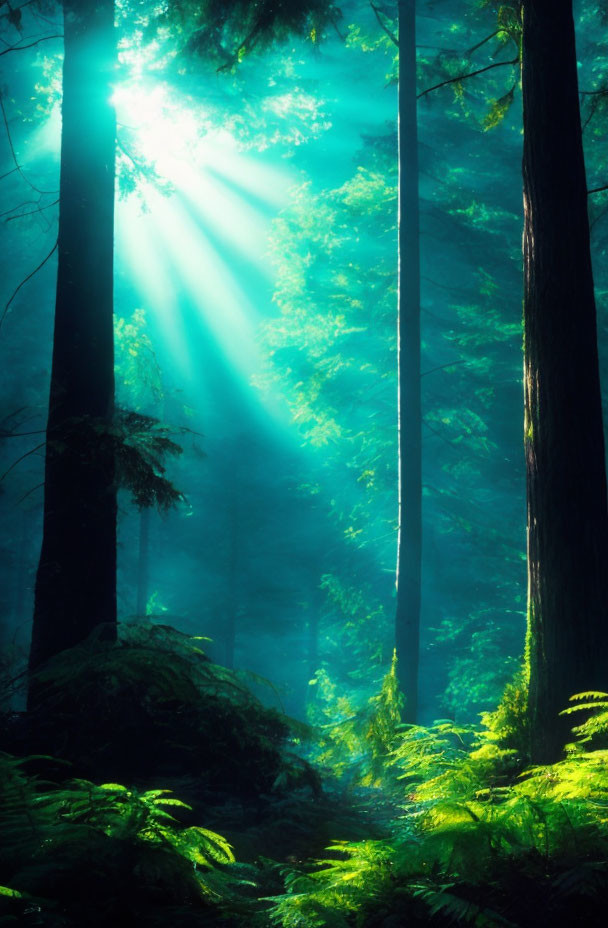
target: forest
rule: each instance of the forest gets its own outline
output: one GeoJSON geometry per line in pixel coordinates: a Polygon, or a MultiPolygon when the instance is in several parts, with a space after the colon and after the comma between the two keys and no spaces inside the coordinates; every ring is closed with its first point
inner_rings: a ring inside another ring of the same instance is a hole
{"type": "Polygon", "coordinates": [[[605,926],[608,891],[608,505],[605,448],[608,402],[608,0],[0,0],[0,926],[43,928],[332,928],[605,926]]]}

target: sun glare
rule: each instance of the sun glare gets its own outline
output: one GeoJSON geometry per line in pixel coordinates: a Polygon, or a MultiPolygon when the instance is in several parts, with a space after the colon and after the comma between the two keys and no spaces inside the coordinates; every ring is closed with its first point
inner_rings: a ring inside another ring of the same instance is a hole
{"type": "Polygon", "coordinates": [[[174,359],[186,375],[194,373],[188,336],[193,336],[192,322],[187,321],[195,310],[199,336],[213,339],[242,380],[249,381],[256,369],[255,328],[259,318],[255,306],[255,280],[268,280],[267,242],[270,220],[285,202],[294,178],[284,167],[277,169],[251,151],[240,151],[238,143],[225,128],[215,126],[203,110],[162,83],[150,87],[138,82],[117,86],[113,98],[117,113],[119,145],[127,159],[150,167],[150,176],[138,178],[138,196],[118,203],[117,232],[128,267],[127,274],[139,304],[148,309],[174,359]]]}
{"type": "Polygon", "coordinates": [[[138,149],[160,174],[168,176],[174,172],[180,160],[197,159],[200,154],[197,149],[200,145],[202,126],[191,108],[176,101],[165,84],[160,83],[150,87],[136,83],[120,84],[113,93],[112,101],[116,109],[119,141],[122,133],[135,140],[138,149]]]}

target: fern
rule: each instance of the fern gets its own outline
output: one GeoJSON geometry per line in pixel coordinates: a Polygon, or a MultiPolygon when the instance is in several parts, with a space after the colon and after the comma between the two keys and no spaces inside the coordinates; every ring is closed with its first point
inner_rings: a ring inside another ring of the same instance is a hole
{"type": "Polygon", "coordinates": [[[120,409],[115,412],[113,423],[106,435],[113,447],[118,483],[130,492],[136,505],[141,508],[155,506],[164,511],[182,501],[183,495],[166,476],[165,460],[169,457],[179,456],[182,452],[181,446],[175,442],[171,436],[175,431],[160,423],[157,419],[134,411],[120,409]]]}
{"type": "Polygon", "coordinates": [[[81,644],[56,656],[35,675],[40,705],[29,727],[11,743],[29,752],[52,754],[73,762],[77,774],[90,779],[149,782],[159,776],[194,776],[198,793],[210,790],[242,796],[254,796],[291,787],[295,781],[312,783],[314,776],[305,762],[288,752],[292,737],[302,738],[302,726],[292,727],[289,719],[275,710],[265,707],[252,695],[239,675],[210,661],[200,646],[202,641],[165,626],[141,623],[120,626],[117,643],[104,641],[102,627],[81,644]]]}
{"type": "Polygon", "coordinates": [[[550,922],[603,925],[602,907],[608,884],[608,748],[596,747],[597,733],[604,734],[608,697],[602,693],[579,694],[567,712],[593,711],[592,717],[574,730],[576,738],[563,760],[550,766],[522,768],[523,758],[514,745],[526,744],[526,730],[522,720],[525,690],[521,679],[510,686],[498,711],[483,716],[485,727],[476,730],[441,721],[429,727],[409,726],[397,733],[388,759],[405,791],[405,816],[394,821],[390,838],[377,841],[335,842],[312,872],[291,872],[286,880],[284,894],[271,899],[271,916],[278,925],[308,928],[333,925],[361,926],[383,922],[378,913],[394,913],[395,923],[469,924],[489,928],[529,927],[550,922]]]}
{"type": "Polygon", "coordinates": [[[579,743],[592,743],[596,745],[601,742],[608,743],[608,694],[601,692],[585,692],[571,697],[570,701],[576,704],[566,708],[561,714],[566,715],[587,711],[591,713],[588,719],[579,725],[574,727],[573,731],[579,743]]]}
{"type": "Polygon", "coordinates": [[[235,861],[231,848],[223,837],[201,826],[185,824],[181,819],[191,808],[164,789],[140,791],[113,783],[98,785],[80,778],[57,784],[28,772],[28,768],[43,764],[50,770],[57,766],[49,758],[15,758],[5,754],[0,755],[0,831],[2,835],[0,863],[6,885],[0,891],[4,911],[19,912],[32,905],[42,914],[40,924],[54,924],[54,912],[61,913],[58,925],[124,923],[161,925],[183,903],[201,910],[222,898],[206,883],[206,873],[235,861]]]}
{"type": "Polygon", "coordinates": [[[65,428],[77,437],[81,453],[92,459],[100,455],[114,461],[116,485],[129,491],[136,505],[141,508],[155,506],[162,510],[168,509],[182,500],[183,495],[166,476],[166,461],[168,457],[176,457],[182,453],[182,449],[172,436],[186,433],[188,429],[171,429],[155,418],[138,412],[117,408],[111,421],[84,416],[72,418],[65,428]]]}

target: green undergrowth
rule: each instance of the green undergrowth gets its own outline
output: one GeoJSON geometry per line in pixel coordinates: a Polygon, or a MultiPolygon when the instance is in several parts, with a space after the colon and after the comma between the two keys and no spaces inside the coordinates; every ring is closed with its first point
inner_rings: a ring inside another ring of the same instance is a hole
{"type": "Polygon", "coordinates": [[[229,807],[206,809],[205,818],[215,817],[214,828],[196,825],[200,813],[166,789],[140,790],[115,783],[98,784],[79,778],[64,778],[70,766],[40,755],[20,759],[0,753],[0,926],[18,924],[63,928],[80,928],[86,926],[192,926],[223,925],[238,928],[267,927],[270,899],[283,891],[283,871],[329,841],[331,833],[349,833],[362,839],[374,828],[360,810],[357,829],[353,810],[336,808],[330,796],[306,802],[296,794],[273,798],[272,834],[268,833],[268,822],[257,821],[255,812],[247,830],[255,852],[250,860],[236,860],[231,843],[215,829],[235,824],[229,807]],[[272,858],[260,853],[271,844],[272,858]]]}
{"type": "Polygon", "coordinates": [[[103,630],[81,645],[57,656],[34,677],[35,711],[4,716],[0,762],[0,924],[44,925],[53,928],[105,925],[266,925],[267,898],[282,891],[281,866],[320,853],[336,834],[364,837],[374,825],[321,788],[321,781],[311,765],[298,754],[311,729],[264,705],[250,693],[244,677],[208,660],[198,640],[164,625],[122,625],[118,642],[104,641],[103,630]]]}
{"type": "Polygon", "coordinates": [[[445,720],[428,727],[414,726],[396,727],[380,782],[385,792],[402,797],[388,837],[377,840],[333,842],[323,860],[285,872],[285,891],[272,899],[271,922],[284,928],[346,928],[350,926],[393,928],[402,925],[465,925],[528,928],[542,924],[605,925],[603,902],[608,891],[608,696],[596,693],[576,697],[567,712],[584,712],[588,717],[574,728],[574,741],[566,747],[564,758],[551,766],[531,766],[526,755],[525,688],[521,675],[507,690],[499,710],[482,716],[482,727],[464,727],[445,720]]]}
{"type": "Polygon", "coordinates": [[[18,759],[5,754],[0,755],[0,831],[2,835],[0,858],[3,884],[0,888],[0,925],[22,924],[60,928],[105,925],[214,925],[222,904],[221,869],[235,860],[227,840],[212,831],[189,823],[191,808],[164,789],[140,791],[114,783],[96,785],[84,779],[70,779],[59,783],[31,772],[32,766],[57,776],[57,764],[52,759],[37,757],[18,759]]]}
{"type": "Polygon", "coordinates": [[[325,669],[318,670],[311,682],[312,696],[308,706],[308,718],[315,731],[316,736],[311,746],[311,757],[319,768],[330,774],[349,789],[386,786],[386,758],[400,728],[404,699],[399,689],[396,672],[396,658],[394,654],[390,670],[382,680],[378,693],[358,700],[340,691],[325,669]]]}
{"type": "Polygon", "coordinates": [[[429,726],[403,725],[394,663],[375,695],[355,705],[339,693],[326,675],[318,674],[314,712],[317,738],[308,747],[309,764],[293,759],[292,742],[305,733],[252,698],[240,677],[210,663],[194,640],[159,626],[125,629],[119,644],[88,643],[52,663],[38,679],[45,691],[39,712],[53,712],[65,738],[53,757],[0,755],[0,865],[0,926],[15,924],[69,928],[82,925],[185,926],[227,925],[236,928],[396,928],[403,925],[472,925],[481,928],[536,928],[539,924],[604,925],[602,903],[608,891],[608,694],[579,694],[566,711],[576,725],[562,760],[549,766],[531,766],[527,753],[526,690],[523,673],[508,687],[498,708],[472,727],[442,719],[429,726]],[[127,731],[147,753],[135,764],[135,750],[121,769],[136,771],[141,778],[105,781],[98,771],[115,766],[127,731]],[[97,735],[87,727],[65,730],[78,697],[83,716],[96,712],[97,735]],[[83,743],[90,750],[95,776],[81,774],[83,743]],[[108,747],[112,724],[124,727],[117,745],[108,747]],[[187,792],[169,792],[176,769],[187,792]],[[150,755],[150,734],[159,739],[159,755],[150,755]],[[313,762],[326,773],[322,786],[312,771],[313,762]],[[234,765],[246,765],[247,789],[234,765]],[[147,763],[157,780],[143,783],[147,763]],[[235,759],[225,754],[242,737],[235,759]],[[134,718],[146,736],[129,726],[134,718]]]}
{"type": "Polygon", "coordinates": [[[190,637],[167,626],[149,624],[121,625],[118,642],[105,642],[101,633],[52,659],[35,677],[36,710],[5,725],[4,748],[16,754],[44,753],[71,762],[73,774],[95,780],[106,779],[139,784],[189,776],[199,796],[206,792],[246,798],[304,785],[317,788],[313,770],[294,752],[294,744],[305,734],[304,727],[254,698],[240,675],[210,661],[201,646],[204,640],[190,637]]]}

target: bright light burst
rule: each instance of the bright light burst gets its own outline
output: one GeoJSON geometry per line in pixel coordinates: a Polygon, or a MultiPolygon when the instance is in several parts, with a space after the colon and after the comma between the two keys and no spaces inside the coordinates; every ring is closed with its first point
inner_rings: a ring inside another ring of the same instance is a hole
{"type": "Polygon", "coordinates": [[[166,176],[174,172],[180,160],[198,159],[202,133],[206,127],[202,125],[193,108],[173,96],[165,83],[158,83],[150,87],[137,83],[120,84],[114,91],[112,99],[116,109],[119,135],[126,130],[130,136],[135,137],[138,149],[160,174],[166,176]]]}
{"type": "Polygon", "coordinates": [[[183,312],[194,306],[206,336],[214,339],[237,372],[247,381],[256,370],[255,329],[258,314],[249,295],[249,285],[237,282],[231,265],[237,263],[246,280],[266,267],[265,256],[269,219],[286,200],[293,177],[284,169],[271,168],[252,153],[241,151],[235,139],[223,128],[214,127],[208,115],[188,98],[180,98],[163,82],[152,86],[136,82],[117,86],[113,97],[125,157],[148,164],[156,176],[170,185],[170,192],[162,193],[154,179],[139,179],[139,194],[146,208],[142,211],[132,200],[120,204],[117,213],[117,233],[132,283],[145,307],[150,309],[183,374],[194,370],[184,329],[183,312]]]}

